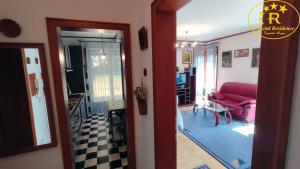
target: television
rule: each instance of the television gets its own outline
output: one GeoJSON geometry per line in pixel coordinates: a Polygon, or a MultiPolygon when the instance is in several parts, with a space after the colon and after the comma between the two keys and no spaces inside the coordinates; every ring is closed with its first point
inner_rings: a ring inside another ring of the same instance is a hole
{"type": "Polygon", "coordinates": [[[177,71],[176,76],[176,85],[179,86],[186,85],[186,79],[187,81],[186,77],[186,73],[178,73],[177,71]]]}

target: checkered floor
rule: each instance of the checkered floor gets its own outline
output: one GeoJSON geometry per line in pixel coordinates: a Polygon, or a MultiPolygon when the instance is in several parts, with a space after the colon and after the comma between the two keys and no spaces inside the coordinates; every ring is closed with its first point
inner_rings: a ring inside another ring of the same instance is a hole
{"type": "Polygon", "coordinates": [[[121,146],[117,147],[112,145],[111,135],[107,133],[109,133],[109,123],[105,121],[104,116],[99,116],[95,115],[90,118],[84,120],[82,124],[79,139],[79,145],[76,152],[75,161],[76,169],[128,169],[127,154],[127,146],[121,146]]]}

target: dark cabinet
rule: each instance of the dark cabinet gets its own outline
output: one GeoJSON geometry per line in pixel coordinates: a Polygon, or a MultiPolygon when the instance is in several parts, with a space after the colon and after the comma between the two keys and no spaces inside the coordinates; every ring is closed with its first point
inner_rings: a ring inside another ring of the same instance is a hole
{"type": "Polygon", "coordinates": [[[83,120],[86,116],[86,111],[85,96],[84,94],[80,94],[82,95],[78,98],[71,98],[74,99],[78,99],[78,101],[76,104],[72,105],[73,107],[72,109],[71,107],[70,117],[71,131],[73,146],[74,153],[77,149],[78,144],[79,145],[80,132],[81,126],[83,120]]]}
{"type": "Polygon", "coordinates": [[[191,97],[190,92],[191,94],[190,89],[190,87],[177,87],[176,91],[176,95],[177,95],[179,100],[179,104],[180,106],[183,105],[190,104],[191,100],[190,95],[191,97]]]}
{"type": "Polygon", "coordinates": [[[81,46],[70,46],[68,47],[69,55],[69,66],[71,66],[71,70],[72,71],[68,71],[69,69],[66,68],[66,80],[72,93],[85,93],[85,88],[84,71],[82,54],[82,50],[81,46]]]}
{"type": "Polygon", "coordinates": [[[194,104],[196,99],[196,68],[194,67],[190,67],[192,68],[186,68],[184,73],[185,73],[187,78],[186,79],[186,84],[183,86],[177,86],[176,91],[176,95],[177,95],[179,100],[179,104],[180,106],[185,105],[194,104]]]}
{"type": "Polygon", "coordinates": [[[74,151],[77,150],[77,147],[79,136],[82,120],[81,113],[80,114],[80,109],[78,108],[76,109],[75,109],[71,117],[71,123],[72,137],[73,147],[74,151]]]}

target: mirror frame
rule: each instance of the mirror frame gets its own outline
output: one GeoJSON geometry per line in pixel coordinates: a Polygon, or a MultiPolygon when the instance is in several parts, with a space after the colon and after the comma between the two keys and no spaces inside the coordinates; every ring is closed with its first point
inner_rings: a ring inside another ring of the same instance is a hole
{"type": "Polygon", "coordinates": [[[2,158],[6,157],[20,154],[45,149],[58,146],[57,145],[57,138],[55,128],[54,116],[52,100],[49,80],[47,63],[46,59],[45,48],[43,43],[16,43],[4,42],[0,42],[0,48],[37,48],[39,52],[39,57],[42,74],[43,81],[44,85],[44,90],[48,116],[49,126],[51,141],[50,143],[42,145],[29,147],[26,147],[22,149],[18,152],[10,154],[4,156],[0,156],[0,158],[2,158]]]}

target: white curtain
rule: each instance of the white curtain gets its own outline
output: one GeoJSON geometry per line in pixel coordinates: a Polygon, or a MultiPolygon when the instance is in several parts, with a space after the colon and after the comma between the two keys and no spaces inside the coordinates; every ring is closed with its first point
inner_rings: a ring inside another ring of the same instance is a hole
{"type": "Polygon", "coordinates": [[[212,91],[216,91],[216,84],[217,76],[216,78],[217,72],[217,49],[214,45],[213,47],[207,48],[207,54],[206,71],[206,87],[207,93],[211,93],[212,91]]]}
{"type": "Polygon", "coordinates": [[[204,52],[204,48],[198,46],[194,48],[194,67],[196,67],[196,102],[198,103],[202,100],[204,84],[204,52]]]}
{"type": "Polygon", "coordinates": [[[101,114],[107,112],[107,102],[111,100],[118,100],[123,99],[122,73],[121,60],[121,54],[120,43],[108,43],[92,42],[87,43],[83,43],[86,49],[87,65],[88,79],[90,100],[91,106],[91,110],[93,114],[101,114]],[[100,56],[102,48],[102,44],[106,55],[105,59],[101,58],[100,56]]]}
{"type": "Polygon", "coordinates": [[[211,92],[216,90],[216,86],[217,62],[217,47],[216,45],[213,45],[209,46],[196,46],[194,49],[194,65],[196,68],[196,102],[199,103],[203,100],[203,98],[207,96],[207,94],[211,93],[211,92]],[[206,49],[207,52],[206,59],[205,59],[204,55],[206,49]]]}

